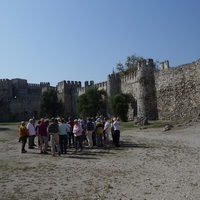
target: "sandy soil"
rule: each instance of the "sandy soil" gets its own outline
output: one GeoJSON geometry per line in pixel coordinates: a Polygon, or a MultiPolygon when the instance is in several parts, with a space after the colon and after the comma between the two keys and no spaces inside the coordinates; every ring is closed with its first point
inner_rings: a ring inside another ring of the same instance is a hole
{"type": "Polygon", "coordinates": [[[46,155],[39,154],[39,149],[28,149],[28,153],[22,155],[20,150],[21,145],[18,141],[17,126],[12,126],[0,125],[0,200],[31,200],[47,199],[50,200],[74,200],[79,199],[84,200],[97,199],[102,200],[106,199],[125,200],[196,200],[200,199],[200,123],[196,123],[191,126],[180,128],[175,128],[169,131],[163,132],[162,128],[154,129],[135,129],[132,131],[123,131],[121,134],[121,147],[112,147],[89,149],[85,148],[82,152],[74,153],[74,149],[69,149],[68,154],[52,157],[50,154],[46,155]]]}

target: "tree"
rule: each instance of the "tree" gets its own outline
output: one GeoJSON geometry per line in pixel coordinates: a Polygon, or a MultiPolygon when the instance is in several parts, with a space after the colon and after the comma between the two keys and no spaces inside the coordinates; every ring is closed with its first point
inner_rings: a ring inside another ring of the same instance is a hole
{"type": "Polygon", "coordinates": [[[128,117],[127,119],[128,108],[129,110],[129,106],[130,102],[132,105],[132,101],[133,99],[130,94],[127,94],[121,93],[111,97],[111,102],[110,100],[111,106],[111,110],[114,115],[121,118],[122,121],[127,121],[128,117]]]}
{"type": "Polygon", "coordinates": [[[58,102],[57,91],[53,89],[46,90],[48,91],[43,92],[40,98],[39,107],[39,116],[42,117],[54,117],[60,114],[62,107],[62,103],[60,102],[58,102]]]}
{"type": "Polygon", "coordinates": [[[132,73],[137,70],[137,66],[139,61],[143,59],[144,58],[140,56],[136,56],[136,54],[135,54],[131,56],[128,56],[126,61],[124,66],[120,61],[117,65],[116,68],[119,72],[121,75],[125,75],[131,73],[132,73]]]}
{"type": "MultiPolygon", "coordinates": [[[[117,70],[122,76],[125,75],[135,72],[137,69],[138,62],[144,59],[143,57],[139,56],[138,56],[135,54],[131,56],[127,56],[127,58],[125,63],[124,66],[121,62],[117,63],[116,68],[117,70]]],[[[155,68],[158,69],[159,69],[159,62],[157,59],[154,63],[155,68]]]]}
{"type": "Polygon", "coordinates": [[[106,115],[107,108],[106,99],[106,92],[103,90],[99,90],[96,88],[92,88],[88,90],[87,90],[84,94],[80,95],[77,100],[78,111],[80,115],[88,117],[94,117],[97,115],[106,115]]]}

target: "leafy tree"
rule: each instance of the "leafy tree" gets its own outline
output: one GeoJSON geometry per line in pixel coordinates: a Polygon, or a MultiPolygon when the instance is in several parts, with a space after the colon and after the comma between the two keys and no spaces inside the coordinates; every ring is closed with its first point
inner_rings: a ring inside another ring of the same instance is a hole
{"type": "Polygon", "coordinates": [[[122,121],[127,121],[127,112],[128,114],[129,103],[132,103],[133,99],[130,94],[128,94],[121,93],[111,97],[111,102],[110,100],[111,105],[111,109],[113,114],[116,116],[120,117],[122,121]]]}
{"type": "Polygon", "coordinates": [[[100,114],[105,116],[106,114],[107,107],[106,106],[106,92],[103,90],[99,90],[96,88],[92,88],[88,90],[87,90],[84,94],[80,95],[77,100],[78,111],[80,115],[93,117],[100,114]]]}
{"type": "MultiPolygon", "coordinates": [[[[117,63],[116,68],[117,70],[122,76],[125,75],[132,73],[137,70],[137,66],[139,61],[143,60],[144,58],[140,56],[138,56],[135,54],[130,56],[129,57],[128,55],[125,63],[124,66],[121,62],[117,63]]],[[[159,69],[159,62],[157,59],[154,63],[155,68],[158,69],[159,69]]]]}
{"type": "Polygon", "coordinates": [[[131,73],[132,73],[137,70],[137,66],[139,61],[143,59],[144,58],[140,56],[136,56],[136,54],[135,54],[131,56],[128,56],[126,61],[124,65],[120,62],[117,64],[116,68],[119,72],[121,75],[125,75],[131,73]]]}
{"type": "Polygon", "coordinates": [[[43,92],[40,98],[39,109],[39,116],[42,117],[46,116],[47,117],[54,117],[60,114],[62,107],[62,103],[60,102],[58,102],[57,91],[53,89],[49,89],[48,91],[43,92]]]}

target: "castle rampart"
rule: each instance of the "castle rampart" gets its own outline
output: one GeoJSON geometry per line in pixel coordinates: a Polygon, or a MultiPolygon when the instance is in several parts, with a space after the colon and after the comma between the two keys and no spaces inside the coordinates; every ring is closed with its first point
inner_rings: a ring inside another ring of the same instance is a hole
{"type": "MultiPolygon", "coordinates": [[[[126,76],[120,77],[119,73],[114,73],[107,75],[107,81],[96,83],[93,81],[85,81],[84,87],[81,87],[81,82],[77,81],[67,81],[65,80],[58,83],[56,87],[52,87],[49,82],[42,82],[38,84],[27,83],[27,80],[18,78],[9,80],[10,79],[0,79],[0,99],[1,103],[0,114],[0,121],[7,120],[28,120],[29,117],[37,116],[37,112],[39,100],[41,93],[51,88],[53,88],[58,91],[58,99],[62,101],[65,106],[63,112],[63,116],[77,116],[77,108],[76,101],[79,95],[83,94],[90,88],[95,87],[99,89],[104,89],[107,93],[108,99],[117,94],[122,93],[131,94],[135,101],[134,109],[130,108],[129,113],[130,118],[136,117],[146,117],[149,119],[173,119],[176,117],[182,118],[188,116],[194,116],[200,113],[200,59],[192,63],[180,65],[176,67],[170,67],[167,60],[160,63],[160,69],[156,70],[152,59],[140,61],[135,72],[126,76]]],[[[107,113],[110,113],[109,108],[107,113]]]]}
{"type": "Polygon", "coordinates": [[[169,61],[167,60],[160,63],[160,70],[165,70],[169,68],[169,61]]]}
{"type": "Polygon", "coordinates": [[[155,83],[157,95],[157,103],[158,109],[159,119],[173,119],[175,115],[176,117],[181,118],[188,116],[194,116],[200,113],[200,83],[199,79],[200,75],[200,64],[198,61],[189,64],[179,65],[181,66],[165,69],[166,70],[161,70],[155,73],[156,79],[155,83]]]}

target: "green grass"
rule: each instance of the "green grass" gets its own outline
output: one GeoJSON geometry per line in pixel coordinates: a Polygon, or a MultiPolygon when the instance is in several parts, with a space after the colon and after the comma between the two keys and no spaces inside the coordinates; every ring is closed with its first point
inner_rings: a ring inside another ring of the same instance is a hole
{"type": "MultiPolygon", "coordinates": [[[[167,124],[173,124],[172,121],[168,120],[152,120],[148,121],[149,124],[148,125],[144,125],[144,127],[149,128],[161,128],[165,126],[167,124]]],[[[143,127],[139,124],[136,124],[132,121],[128,122],[122,122],[121,126],[121,130],[126,130],[138,128],[143,127]]]]}
{"type": "Polygon", "coordinates": [[[20,125],[20,122],[0,122],[0,125],[9,125],[7,126],[12,125],[20,125]]]}
{"type": "Polygon", "coordinates": [[[0,139],[0,142],[4,142],[3,143],[10,140],[5,139],[0,139]]]}
{"type": "Polygon", "coordinates": [[[121,126],[121,130],[126,130],[138,128],[142,127],[149,128],[162,128],[166,125],[168,124],[173,125],[182,124],[190,120],[194,119],[194,117],[192,116],[188,116],[184,118],[180,118],[176,117],[178,118],[171,120],[149,120],[148,123],[150,124],[146,125],[143,126],[139,124],[135,124],[133,121],[127,122],[122,122],[121,126]]]}

